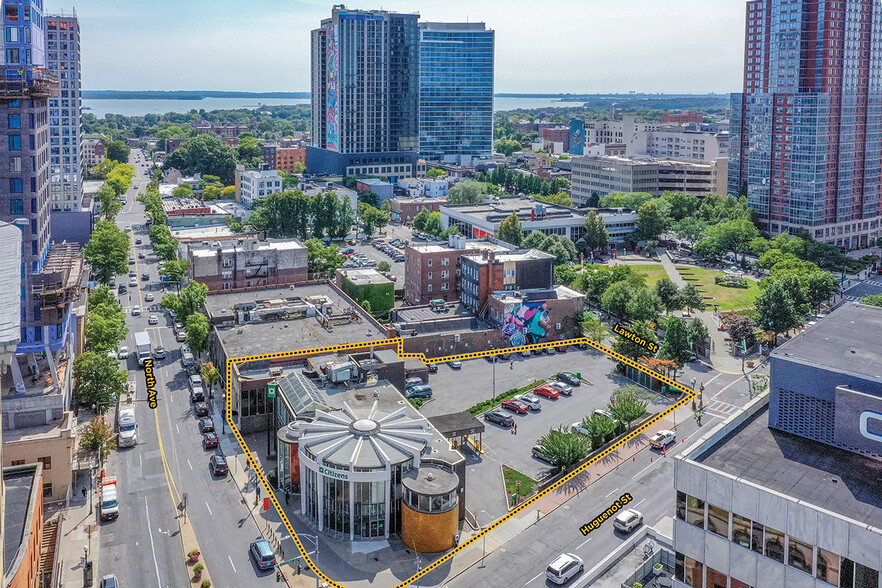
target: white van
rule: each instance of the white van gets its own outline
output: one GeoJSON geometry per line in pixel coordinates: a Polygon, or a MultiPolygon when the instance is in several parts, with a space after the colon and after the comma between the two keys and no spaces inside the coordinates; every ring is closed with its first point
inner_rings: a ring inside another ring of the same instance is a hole
{"type": "Polygon", "coordinates": [[[135,413],[133,409],[125,409],[120,411],[118,420],[119,432],[119,447],[131,447],[137,444],[137,426],[135,417],[135,413]]]}
{"type": "Polygon", "coordinates": [[[106,478],[101,486],[100,516],[102,520],[115,519],[119,516],[119,506],[117,490],[117,483],[115,479],[111,478],[106,478]]]}

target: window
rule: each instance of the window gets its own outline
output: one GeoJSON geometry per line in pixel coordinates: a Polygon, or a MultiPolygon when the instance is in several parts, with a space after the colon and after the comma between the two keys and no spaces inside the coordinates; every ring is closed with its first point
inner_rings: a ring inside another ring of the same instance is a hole
{"type": "Polygon", "coordinates": [[[44,481],[43,488],[43,497],[46,498],[51,498],[52,496],[53,488],[52,483],[45,483],[44,481]]]}
{"type": "Polygon", "coordinates": [[[707,580],[706,584],[707,588],[727,588],[727,576],[720,572],[709,567],[707,569],[707,580]]]}
{"type": "Polygon", "coordinates": [[[444,291],[448,291],[449,289],[449,283],[447,282],[445,282],[441,284],[441,290],[444,291]]]}
{"type": "Polygon", "coordinates": [[[732,515],[732,541],[747,549],[751,549],[751,521],[734,513],[732,515]]]}
{"type": "Polygon", "coordinates": [[[25,464],[25,460],[13,460],[11,465],[14,466],[26,465],[25,464]]]}
{"type": "Polygon", "coordinates": [[[432,267],[432,263],[433,261],[430,257],[427,261],[427,265],[428,267],[432,267]]]}
{"type": "Polygon", "coordinates": [[[12,215],[23,214],[23,199],[10,199],[10,214],[12,215]]]}
{"type": "Polygon", "coordinates": [[[5,53],[6,57],[6,65],[15,65],[19,64],[20,60],[20,50],[16,48],[7,48],[5,53]]]}
{"type": "Polygon", "coordinates": [[[45,457],[39,457],[38,456],[37,461],[43,464],[43,470],[47,470],[51,469],[51,459],[50,455],[45,457]]]}
{"type": "Polygon", "coordinates": [[[11,26],[7,26],[5,29],[5,42],[10,43],[17,43],[19,38],[18,31],[18,27],[11,26]]]}
{"type": "Polygon", "coordinates": [[[686,522],[702,528],[704,528],[705,509],[705,505],[704,501],[691,496],[687,496],[686,522]]]}
{"type": "Polygon", "coordinates": [[[749,585],[734,578],[730,578],[731,584],[730,583],[730,588],[751,588],[749,585]]]}
{"type": "Polygon", "coordinates": [[[441,276],[443,280],[443,278],[448,278],[449,276],[449,271],[445,270],[441,272],[441,276]]]}
{"type": "Polygon", "coordinates": [[[813,546],[789,536],[788,551],[788,564],[791,566],[810,574],[812,573],[813,565],[813,546]]]}
{"type": "Polygon", "coordinates": [[[817,554],[816,577],[821,580],[831,584],[835,586],[839,586],[840,572],[840,556],[818,547],[817,554]]]}
{"type": "Polygon", "coordinates": [[[431,280],[432,278],[433,280],[433,274],[432,272],[428,272],[427,275],[427,279],[431,280]]]}
{"type": "Polygon", "coordinates": [[[680,581],[695,588],[701,588],[703,585],[703,575],[702,564],[694,559],[684,556],[684,554],[677,552],[675,556],[675,578],[680,581]]]}
{"type": "Polygon", "coordinates": [[[21,157],[9,157],[9,172],[21,172],[21,157]]]}
{"type": "Polygon", "coordinates": [[[728,528],[729,522],[729,512],[713,505],[708,505],[708,514],[707,518],[708,530],[727,539],[729,536],[728,528]]]}
{"type": "Polygon", "coordinates": [[[9,178],[9,192],[14,194],[18,194],[23,192],[23,183],[21,178],[9,178]]]}
{"type": "Polygon", "coordinates": [[[764,555],[781,563],[784,563],[784,538],[783,533],[766,526],[764,529],[764,555]]]}
{"type": "Polygon", "coordinates": [[[442,258],[441,261],[441,265],[444,266],[448,266],[449,264],[450,259],[448,258],[442,258]]]}
{"type": "Polygon", "coordinates": [[[21,151],[21,135],[8,135],[8,149],[11,151],[21,151]]]}
{"type": "Polygon", "coordinates": [[[433,290],[432,284],[428,284],[427,287],[427,292],[431,293],[433,290]]]}
{"type": "Polygon", "coordinates": [[[13,129],[21,129],[21,114],[8,114],[8,128],[13,129]]]}
{"type": "Polygon", "coordinates": [[[4,17],[6,21],[19,21],[19,6],[15,5],[6,4],[4,7],[4,17]]]}

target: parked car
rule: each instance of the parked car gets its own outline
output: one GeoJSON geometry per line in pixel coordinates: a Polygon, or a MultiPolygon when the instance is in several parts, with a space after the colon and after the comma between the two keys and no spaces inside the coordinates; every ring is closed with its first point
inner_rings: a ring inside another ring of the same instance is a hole
{"type": "Polygon", "coordinates": [[[276,559],[269,541],[262,538],[258,538],[251,542],[249,550],[250,556],[254,561],[258,568],[262,570],[271,569],[276,565],[276,559]]]}
{"type": "Polygon", "coordinates": [[[643,515],[638,511],[631,509],[627,509],[620,512],[613,521],[613,525],[616,529],[625,533],[629,533],[638,526],[643,523],[643,515]]]}
{"type": "Polygon", "coordinates": [[[128,264],[131,265],[135,264],[135,258],[130,256],[128,259],[128,264]]]}
{"type": "Polygon", "coordinates": [[[181,356],[181,362],[183,367],[187,368],[193,366],[195,362],[193,354],[189,352],[184,352],[181,356]]]}
{"type": "Polygon", "coordinates": [[[614,421],[616,421],[615,420],[610,412],[606,410],[602,409],[596,409],[593,411],[593,415],[595,416],[608,418],[614,421]]]}
{"type": "Polygon", "coordinates": [[[197,402],[194,407],[194,410],[197,417],[205,417],[209,416],[209,411],[207,405],[203,402],[197,402]]]}
{"type": "Polygon", "coordinates": [[[408,388],[405,394],[406,398],[432,398],[432,388],[428,385],[419,385],[408,388]]]}
{"type": "Polygon", "coordinates": [[[146,259],[146,254],[142,252],[139,252],[138,255],[138,259],[146,259]]]}
{"type": "Polygon", "coordinates": [[[200,386],[199,388],[195,388],[191,391],[190,398],[193,403],[197,402],[201,402],[205,400],[203,389],[200,386]]]}
{"type": "Polygon", "coordinates": [[[515,399],[519,400],[528,406],[531,410],[536,411],[541,409],[541,401],[537,398],[531,394],[522,394],[514,397],[515,399]]]}
{"type": "Polygon", "coordinates": [[[204,434],[204,433],[209,432],[214,432],[214,423],[212,419],[208,417],[200,418],[199,423],[200,432],[204,434]]]}
{"type": "Polygon", "coordinates": [[[137,287],[138,285],[138,281],[136,277],[132,277],[129,281],[129,287],[137,287]]]}
{"type": "Polygon", "coordinates": [[[433,363],[428,363],[430,364],[427,364],[429,374],[430,373],[437,373],[438,369],[437,365],[433,363]]]}
{"type": "Polygon", "coordinates": [[[673,431],[667,430],[660,430],[650,438],[650,446],[652,447],[661,449],[675,441],[676,435],[673,431]]]}
{"type": "Polygon", "coordinates": [[[175,337],[177,342],[181,342],[186,341],[187,337],[187,335],[185,331],[181,330],[176,333],[175,337]]]}
{"type": "Polygon", "coordinates": [[[532,456],[537,459],[550,463],[550,458],[542,451],[541,447],[537,445],[532,447],[531,452],[532,456]]]}
{"type": "Polygon", "coordinates": [[[132,269],[129,272],[128,276],[131,278],[132,277],[136,277],[137,275],[137,274],[136,270],[132,269]]]}
{"type": "Polygon", "coordinates": [[[174,321],[173,326],[173,330],[176,334],[177,333],[183,330],[184,324],[178,321],[174,321]]]}
{"type": "Polygon", "coordinates": [[[140,306],[134,306],[131,310],[131,315],[134,316],[140,316],[142,312],[142,310],[140,306]]]}
{"type": "Polygon", "coordinates": [[[506,427],[510,427],[514,424],[514,420],[512,416],[507,414],[498,408],[496,408],[484,413],[484,420],[486,421],[493,422],[506,427]]]}
{"type": "Polygon", "coordinates": [[[139,238],[135,240],[135,244],[138,245],[142,244],[142,239],[139,238]]]}
{"type": "Polygon", "coordinates": [[[153,355],[155,359],[165,359],[166,355],[166,351],[164,347],[159,346],[155,349],[154,350],[153,355]]]}
{"type": "Polygon", "coordinates": [[[449,366],[453,369],[460,369],[462,366],[462,362],[457,360],[453,360],[455,361],[451,361],[447,362],[449,366]]]}
{"type": "Polygon", "coordinates": [[[569,396],[573,392],[571,387],[565,383],[556,381],[553,381],[546,384],[557,391],[561,394],[569,396]]]}
{"type": "Polygon", "coordinates": [[[100,584],[100,588],[119,588],[119,584],[117,579],[115,575],[111,574],[103,577],[100,584]]]}
{"type": "Polygon", "coordinates": [[[516,399],[509,399],[511,400],[506,400],[501,403],[502,408],[521,414],[528,412],[529,408],[526,404],[516,399]]]}
{"type": "Polygon", "coordinates": [[[217,434],[214,432],[208,432],[203,434],[203,438],[202,443],[205,450],[217,448],[219,444],[219,440],[217,434]]]}
{"type": "Polygon", "coordinates": [[[542,385],[534,388],[533,393],[536,395],[545,397],[555,399],[559,398],[560,392],[548,385],[542,385]]]}
{"type": "Polygon", "coordinates": [[[531,357],[532,354],[531,351],[527,350],[522,350],[517,353],[522,357],[531,357]]]}
{"type": "Polygon", "coordinates": [[[209,468],[213,475],[218,476],[226,476],[229,472],[229,468],[224,456],[215,454],[210,457],[209,464],[209,468]]]}
{"type": "Polygon", "coordinates": [[[157,325],[159,321],[158,317],[155,315],[150,315],[148,319],[148,324],[151,325],[157,325]]]}
{"type": "Polygon", "coordinates": [[[556,375],[556,379],[572,386],[581,386],[581,380],[574,374],[570,372],[561,372],[556,375]]]}
{"type": "Polygon", "coordinates": [[[556,585],[564,584],[576,575],[584,570],[584,564],[581,558],[573,554],[562,554],[549,564],[546,570],[546,578],[556,585]]]}
{"type": "Polygon", "coordinates": [[[574,423],[570,427],[573,432],[579,433],[586,436],[591,436],[591,435],[588,429],[584,427],[582,421],[574,423]]]}
{"type": "Polygon", "coordinates": [[[414,377],[406,379],[405,384],[406,388],[409,388],[425,384],[422,378],[414,377]]]}
{"type": "Polygon", "coordinates": [[[128,348],[125,346],[121,346],[118,351],[117,355],[118,359],[123,360],[127,359],[129,352],[128,348]]]}

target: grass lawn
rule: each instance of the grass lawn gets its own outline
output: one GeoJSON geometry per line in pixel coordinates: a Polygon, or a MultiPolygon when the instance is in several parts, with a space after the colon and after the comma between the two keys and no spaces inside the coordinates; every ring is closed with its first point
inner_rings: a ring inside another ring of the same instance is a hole
{"type": "Polygon", "coordinates": [[[507,496],[516,493],[522,496],[530,496],[533,492],[533,486],[537,481],[520,472],[507,466],[502,466],[507,496]],[[517,486],[516,481],[521,481],[520,487],[517,486]]]}
{"type": "Polygon", "coordinates": [[[753,307],[755,299],[761,292],[757,282],[749,280],[750,288],[732,288],[714,284],[714,277],[724,275],[722,271],[693,267],[683,267],[685,272],[693,274],[685,277],[697,278],[697,281],[688,281],[694,284],[702,291],[704,296],[713,296],[722,310],[733,310],[753,307]]]}
{"type": "Polygon", "coordinates": [[[664,277],[668,277],[664,267],[660,264],[654,264],[650,265],[634,265],[628,266],[635,272],[640,273],[646,276],[646,283],[648,287],[653,287],[660,278],[664,277]]]}

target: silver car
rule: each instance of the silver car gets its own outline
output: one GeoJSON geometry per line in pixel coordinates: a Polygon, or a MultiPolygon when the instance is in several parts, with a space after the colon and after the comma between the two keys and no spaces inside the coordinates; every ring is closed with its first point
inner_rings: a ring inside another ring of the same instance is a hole
{"type": "Polygon", "coordinates": [[[531,411],[537,411],[541,409],[541,403],[540,399],[535,396],[531,394],[522,394],[514,397],[514,398],[519,400],[528,406],[531,411]]]}

